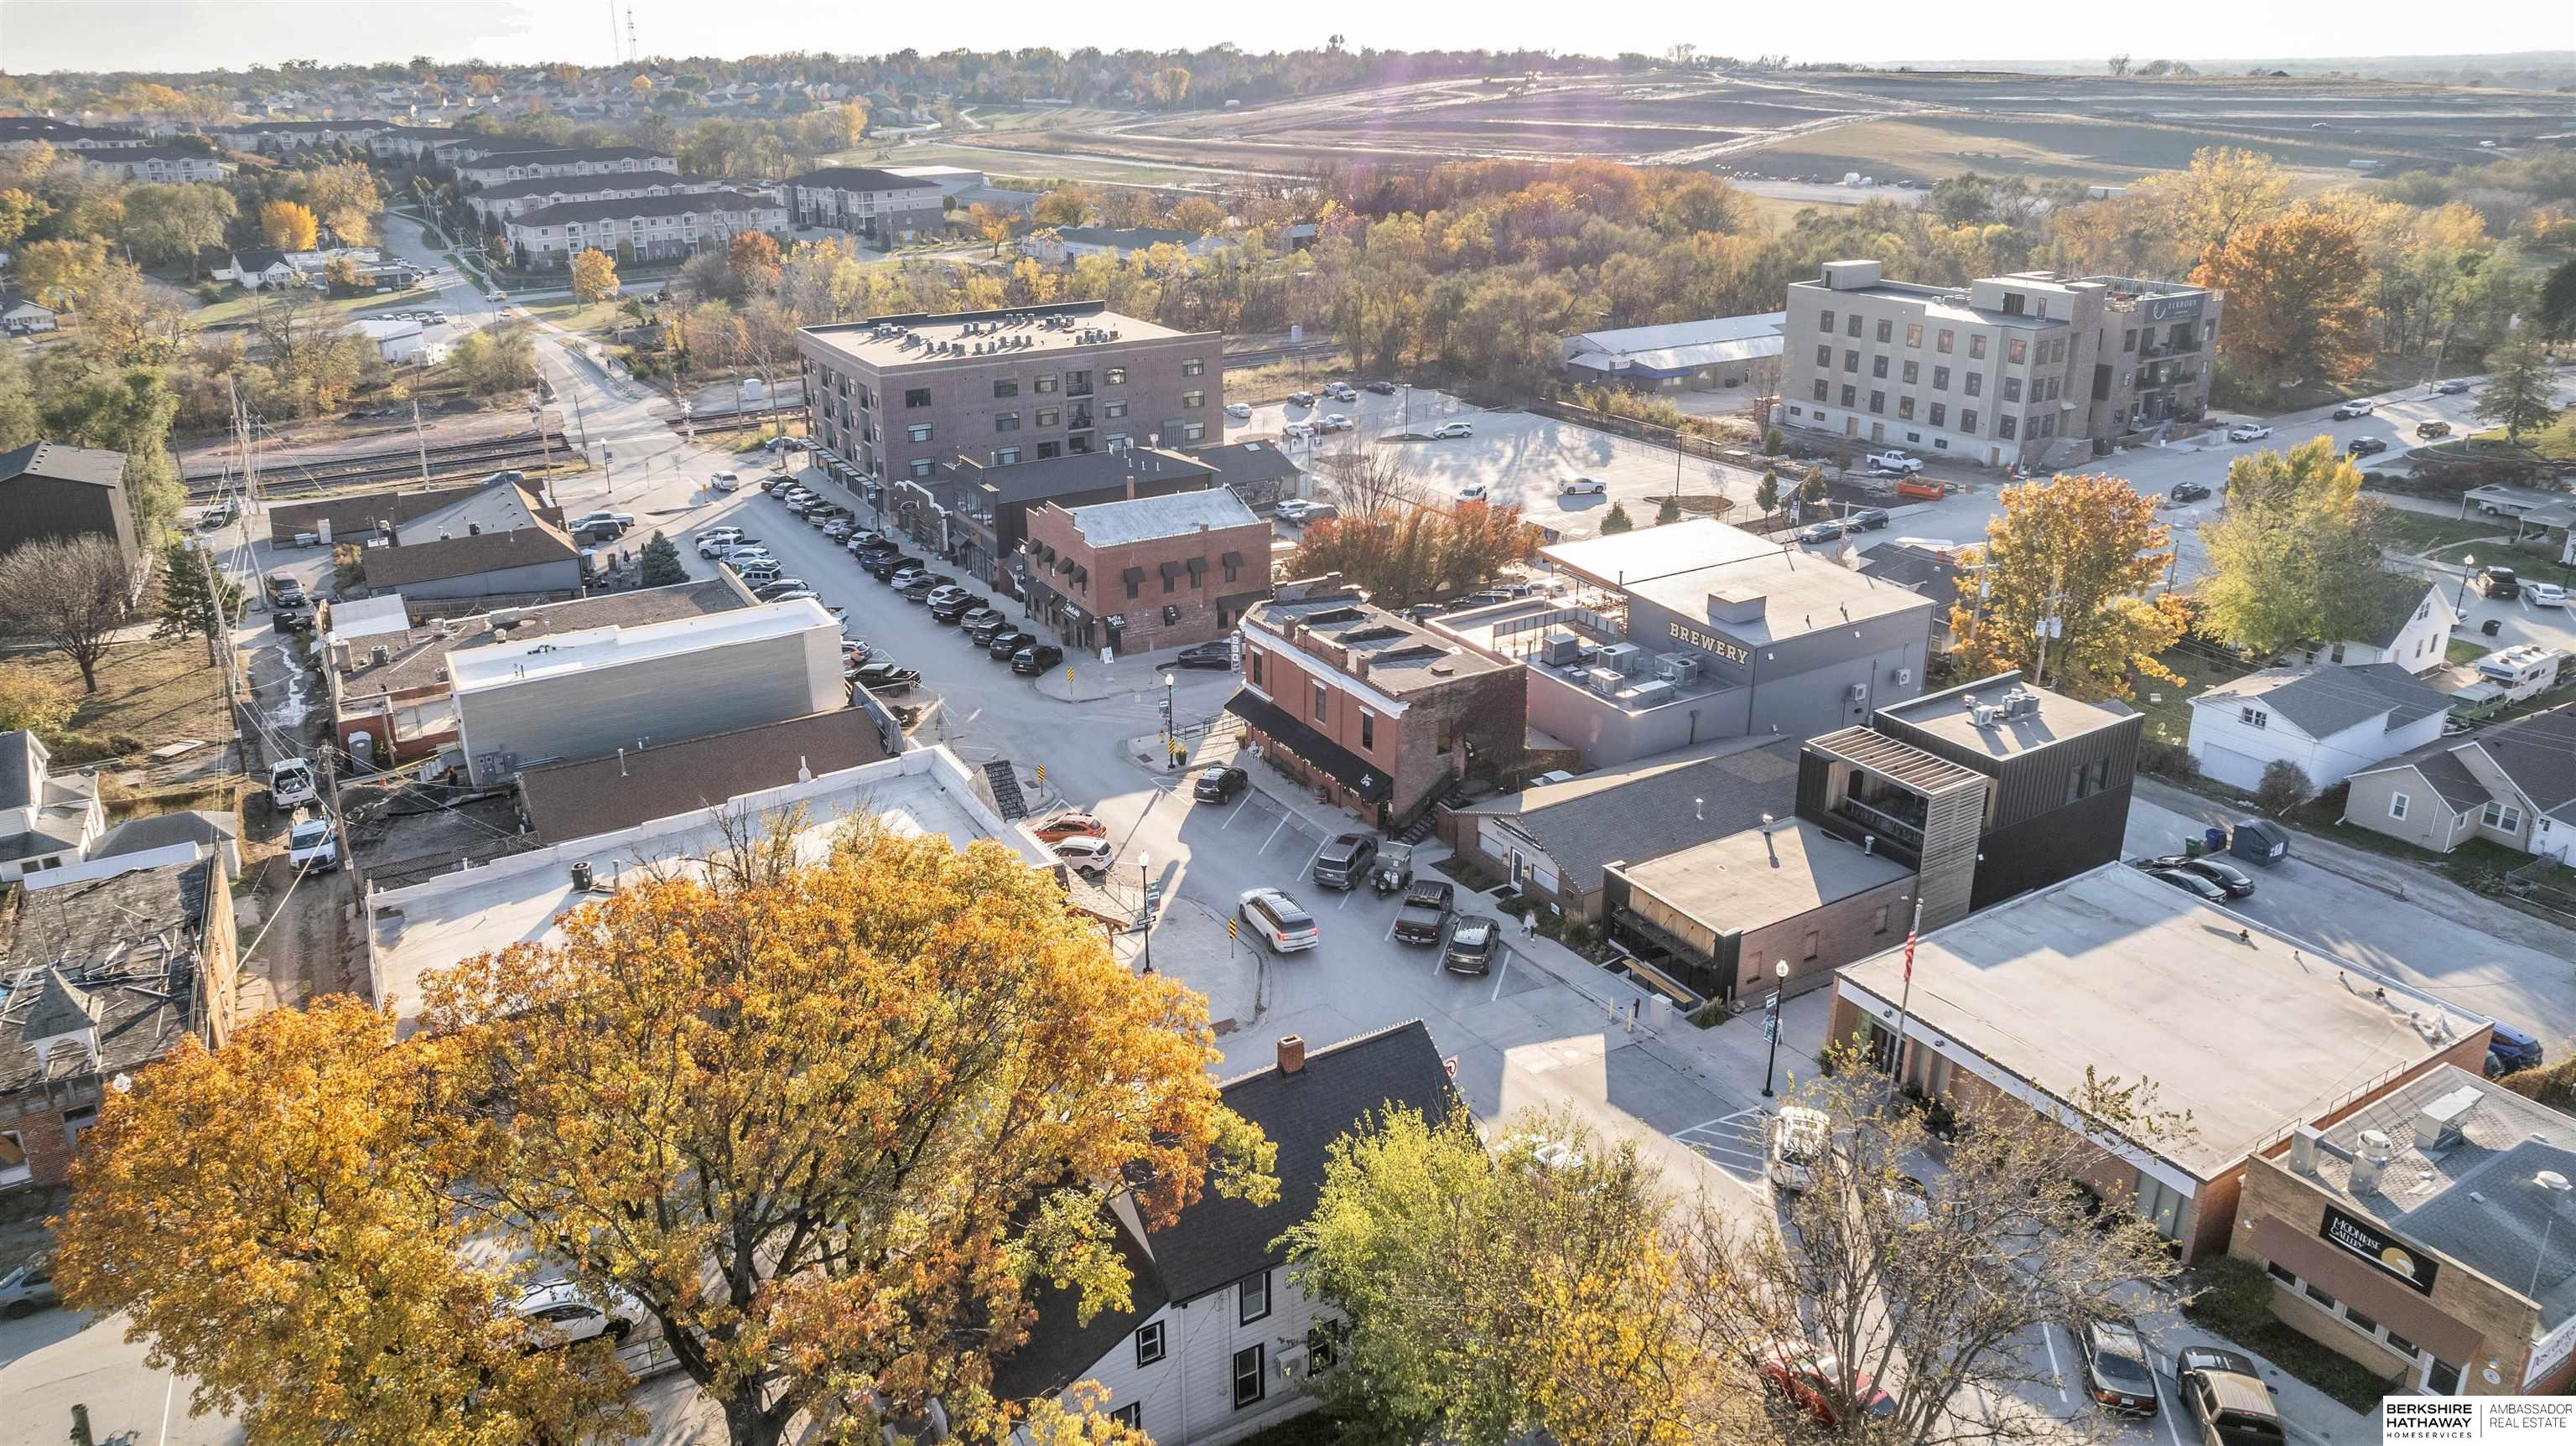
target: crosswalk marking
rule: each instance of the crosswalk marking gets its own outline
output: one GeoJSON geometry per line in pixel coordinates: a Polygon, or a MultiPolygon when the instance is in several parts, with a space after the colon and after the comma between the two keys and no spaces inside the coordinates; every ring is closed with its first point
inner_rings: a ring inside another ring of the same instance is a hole
{"type": "Polygon", "coordinates": [[[1742,1183],[1755,1183],[1763,1177],[1767,1160],[1767,1110],[1758,1107],[1741,1110],[1674,1132],[1672,1137],[1742,1183]]]}

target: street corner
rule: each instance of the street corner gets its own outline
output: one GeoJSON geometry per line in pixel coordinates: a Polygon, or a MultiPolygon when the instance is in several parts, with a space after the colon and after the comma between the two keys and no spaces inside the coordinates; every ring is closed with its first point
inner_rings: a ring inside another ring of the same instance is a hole
{"type": "Polygon", "coordinates": [[[1259,1013],[1264,957],[1255,942],[1230,926],[1234,921],[1205,903],[1173,895],[1148,930],[1118,936],[1113,947],[1122,961],[1141,971],[1150,959],[1152,971],[1182,983],[1206,998],[1210,1026],[1221,1039],[1252,1027],[1259,1013]]]}

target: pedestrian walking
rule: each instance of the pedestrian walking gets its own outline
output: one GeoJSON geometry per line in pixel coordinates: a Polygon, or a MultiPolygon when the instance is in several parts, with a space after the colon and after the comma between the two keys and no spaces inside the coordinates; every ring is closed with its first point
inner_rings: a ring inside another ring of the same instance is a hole
{"type": "Polygon", "coordinates": [[[1536,912],[1534,907],[1522,916],[1523,931],[1525,940],[1534,939],[1536,930],[1536,912]]]}

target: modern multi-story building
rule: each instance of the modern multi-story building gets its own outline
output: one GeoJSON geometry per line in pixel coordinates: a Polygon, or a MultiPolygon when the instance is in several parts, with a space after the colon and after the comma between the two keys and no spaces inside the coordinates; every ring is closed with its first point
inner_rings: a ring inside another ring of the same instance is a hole
{"type": "Polygon", "coordinates": [[[460,180],[472,186],[482,187],[539,177],[578,176],[678,170],[677,157],[670,152],[627,146],[501,152],[461,161],[456,168],[460,180]]]}
{"type": "Polygon", "coordinates": [[[928,479],[900,478],[883,490],[885,522],[977,579],[1028,597],[1032,561],[1025,551],[1034,510],[1049,504],[1068,509],[1215,489],[1217,472],[1195,458],[1163,449],[1122,447],[1113,450],[991,467],[965,457],[938,465],[928,479]]]}
{"type": "Polygon", "coordinates": [[[1030,513],[1022,554],[1012,562],[1032,611],[1069,646],[1089,650],[1112,645],[1122,654],[1142,654],[1226,636],[1246,609],[1269,595],[1272,528],[1226,487],[1072,507],[1047,503],[1030,513]]]}
{"type": "Polygon", "coordinates": [[[1377,828],[1404,828],[1470,777],[1500,778],[1515,774],[1528,745],[1522,664],[1468,648],[1367,602],[1359,589],[1331,575],[1277,584],[1272,599],[1254,605],[1240,623],[1243,686],[1225,707],[1246,721],[1248,738],[1274,763],[1377,828]]]}
{"type": "Polygon", "coordinates": [[[2197,286],[2106,276],[2070,278],[2039,270],[1949,286],[1884,281],[1878,261],[1827,262],[1820,278],[1788,287],[1781,420],[1787,425],[1989,465],[2029,464],[2092,455],[2095,445],[2201,417],[2207,405],[2222,294],[2197,286]]]}
{"type": "Polygon", "coordinates": [[[568,266],[571,255],[585,249],[625,250],[638,261],[678,261],[704,250],[727,248],[735,235],[756,231],[783,238],[787,229],[787,209],[774,199],[731,191],[664,193],[551,205],[507,219],[504,235],[522,265],[533,269],[568,266]]]}
{"type": "Polygon", "coordinates": [[[939,463],[964,456],[993,467],[1134,446],[1195,447],[1217,432],[1224,402],[1220,333],[1181,331],[1111,312],[1098,301],[937,315],[907,314],[802,329],[798,341],[811,434],[865,477],[930,478],[939,463]]]}
{"type": "Polygon", "coordinates": [[[877,242],[908,241],[917,235],[936,232],[945,226],[945,192],[935,180],[864,167],[831,167],[807,173],[789,181],[790,198],[798,227],[832,227],[877,242]]]}

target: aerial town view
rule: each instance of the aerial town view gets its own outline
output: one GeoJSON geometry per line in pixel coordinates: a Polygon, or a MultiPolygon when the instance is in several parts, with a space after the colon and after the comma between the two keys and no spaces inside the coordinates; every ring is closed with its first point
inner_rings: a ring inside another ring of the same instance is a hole
{"type": "Polygon", "coordinates": [[[663,0],[0,0],[0,1446],[2299,1446],[2576,1440],[2576,20],[2565,0],[2169,6],[2148,13],[1863,4],[1856,13],[1499,6],[1198,16],[998,0],[974,12],[663,0]]]}

